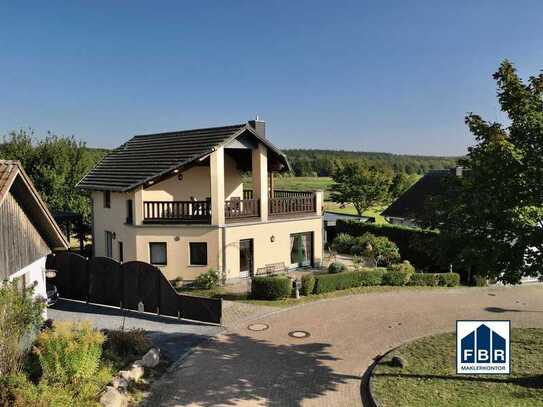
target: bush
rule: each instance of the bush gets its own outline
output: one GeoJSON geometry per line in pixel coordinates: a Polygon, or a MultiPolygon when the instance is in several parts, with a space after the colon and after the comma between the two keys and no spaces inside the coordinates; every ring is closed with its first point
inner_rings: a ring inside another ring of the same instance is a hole
{"type": "Polygon", "coordinates": [[[251,289],[252,297],[256,299],[271,300],[286,298],[290,296],[292,292],[292,283],[290,279],[285,277],[254,277],[252,280],[252,284],[251,289]]]}
{"type": "Polygon", "coordinates": [[[44,303],[33,299],[33,288],[28,289],[23,293],[20,292],[15,281],[8,283],[4,283],[0,281],[0,376],[16,372],[20,369],[24,355],[30,346],[30,342],[34,335],[38,330],[42,323],[42,314],[44,307],[44,303]]]}
{"type": "Polygon", "coordinates": [[[46,383],[34,384],[30,381],[21,373],[11,374],[0,379],[0,406],[24,407],[31,406],[35,407],[66,406],[70,406],[75,405],[74,397],[70,389],[65,386],[57,385],[53,386],[46,383]]]}
{"type": "Polygon", "coordinates": [[[383,276],[383,284],[391,286],[403,286],[407,284],[409,280],[410,274],[406,273],[402,271],[394,270],[387,270],[383,276]]]}
{"type": "Polygon", "coordinates": [[[112,330],[107,332],[107,338],[104,347],[104,351],[112,352],[117,356],[123,358],[140,356],[144,354],[151,348],[152,344],[148,337],[145,335],[145,331],[142,329],[132,329],[127,331],[121,330],[112,330]]]}
{"type": "Polygon", "coordinates": [[[443,286],[452,287],[458,286],[460,283],[460,275],[457,273],[440,273],[442,274],[438,274],[439,278],[439,285],[443,286]]]}
{"type": "Polygon", "coordinates": [[[401,263],[395,264],[391,266],[391,269],[394,270],[401,271],[409,274],[413,274],[416,272],[415,267],[411,265],[412,264],[408,261],[406,260],[401,263]]]}
{"type": "Polygon", "coordinates": [[[215,288],[218,284],[220,276],[217,271],[213,269],[209,269],[208,271],[204,273],[199,275],[196,279],[194,283],[195,286],[200,289],[210,289],[215,288]]]}
{"type": "Polygon", "coordinates": [[[355,244],[355,240],[351,235],[344,233],[339,233],[336,237],[333,242],[333,245],[337,251],[337,252],[346,254],[350,254],[352,246],[355,244]]]}
{"type": "Polygon", "coordinates": [[[409,284],[415,286],[437,286],[439,283],[439,275],[434,273],[416,273],[412,275],[410,279],[409,284]]]}
{"type": "Polygon", "coordinates": [[[303,275],[301,281],[302,281],[301,294],[305,296],[312,294],[315,286],[315,277],[311,274],[305,274],[307,275],[303,275]]]}
{"type": "Polygon", "coordinates": [[[377,286],[382,284],[384,272],[383,270],[372,269],[368,270],[360,271],[360,286],[377,286]]]}
{"type": "Polygon", "coordinates": [[[338,234],[347,234],[354,237],[359,237],[369,232],[374,235],[387,237],[391,241],[395,243],[399,249],[402,258],[409,259],[414,266],[418,269],[439,269],[434,258],[432,257],[431,248],[438,234],[438,232],[403,226],[386,224],[382,225],[349,221],[338,220],[336,223],[336,229],[338,234]]]}
{"type": "Polygon", "coordinates": [[[345,272],[349,270],[348,269],[346,265],[342,263],[338,262],[333,262],[335,263],[331,263],[328,268],[328,273],[334,274],[335,273],[345,272]]]}
{"type": "Polygon", "coordinates": [[[42,332],[38,337],[36,348],[43,374],[42,378],[51,383],[65,384],[84,381],[90,379],[97,372],[102,352],[102,345],[105,339],[104,335],[97,330],[91,328],[89,324],[56,323],[53,328],[42,332]]]}
{"type": "Polygon", "coordinates": [[[351,288],[355,287],[359,287],[363,285],[377,285],[380,280],[383,273],[377,270],[373,270],[371,271],[363,271],[345,272],[334,274],[329,274],[315,275],[315,286],[314,293],[318,294],[351,288]]]}
{"type": "Polygon", "coordinates": [[[365,233],[361,236],[356,238],[354,247],[360,247],[360,254],[364,257],[373,259],[378,266],[387,266],[400,260],[400,253],[398,248],[395,243],[391,241],[387,238],[382,236],[376,236],[370,233],[365,233]]]}

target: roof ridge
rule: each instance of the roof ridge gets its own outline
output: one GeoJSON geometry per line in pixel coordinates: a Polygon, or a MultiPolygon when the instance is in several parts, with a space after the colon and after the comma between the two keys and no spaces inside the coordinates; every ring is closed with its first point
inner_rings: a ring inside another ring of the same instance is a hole
{"type": "Polygon", "coordinates": [[[221,126],[190,129],[171,131],[157,133],[139,134],[133,136],[133,138],[144,137],[154,136],[171,135],[176,135],[174,134],[193,132],[213,130],[232,128],[240,128],[246,125],[246,123],[242,123],[240,124],[236,124],[221,126]]]}

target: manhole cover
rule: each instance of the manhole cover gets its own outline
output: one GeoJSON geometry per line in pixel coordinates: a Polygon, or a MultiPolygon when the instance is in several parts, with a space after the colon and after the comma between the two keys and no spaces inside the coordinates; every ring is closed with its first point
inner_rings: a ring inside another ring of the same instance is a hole
{"type": "Polygon", "coordinates": [[[310,333],[306,331],[302,331],[296,330],[298,331],[292,331],[288,333],[288,335],[294,338],[306,338],[310,336],[310,333]]]}
{"type": "Polygon", "coordinates": [[[252,331],[263,331],[269,329],[269,325],[261,323],[253,323],[255,324],[250,324],[247,328],[252,331]]]}

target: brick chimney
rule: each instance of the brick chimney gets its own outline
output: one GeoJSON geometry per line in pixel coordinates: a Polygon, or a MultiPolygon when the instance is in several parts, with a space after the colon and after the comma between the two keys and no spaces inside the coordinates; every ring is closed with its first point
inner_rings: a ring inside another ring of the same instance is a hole
{"type": "Polygon", "coordinates": [[[266,125],[265,121],[260,120],[258,116],[259,115],[257,115],[255,120],[251,120],[247,123],[255,130],[256,134],[262,138],[266,138],[266,125]]]}

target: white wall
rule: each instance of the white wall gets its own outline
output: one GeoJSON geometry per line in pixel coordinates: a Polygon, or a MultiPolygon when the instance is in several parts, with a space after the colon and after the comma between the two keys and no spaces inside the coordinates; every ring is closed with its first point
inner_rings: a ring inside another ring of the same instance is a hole
{"type": "MultiPolygon", "coordinates": [[[[27,287],[36,284],[34,291],[34,298],[40,297],[43,299],[47,298],[45,277],[45,273],[46,255],[27,266],[13,274],[9,277],[9,281],[12,281],[20,277],[25,276],[26,284],[27,287]]],[[[46,309],[44,312],[44,318],[47,318],[46,309]]]]}

